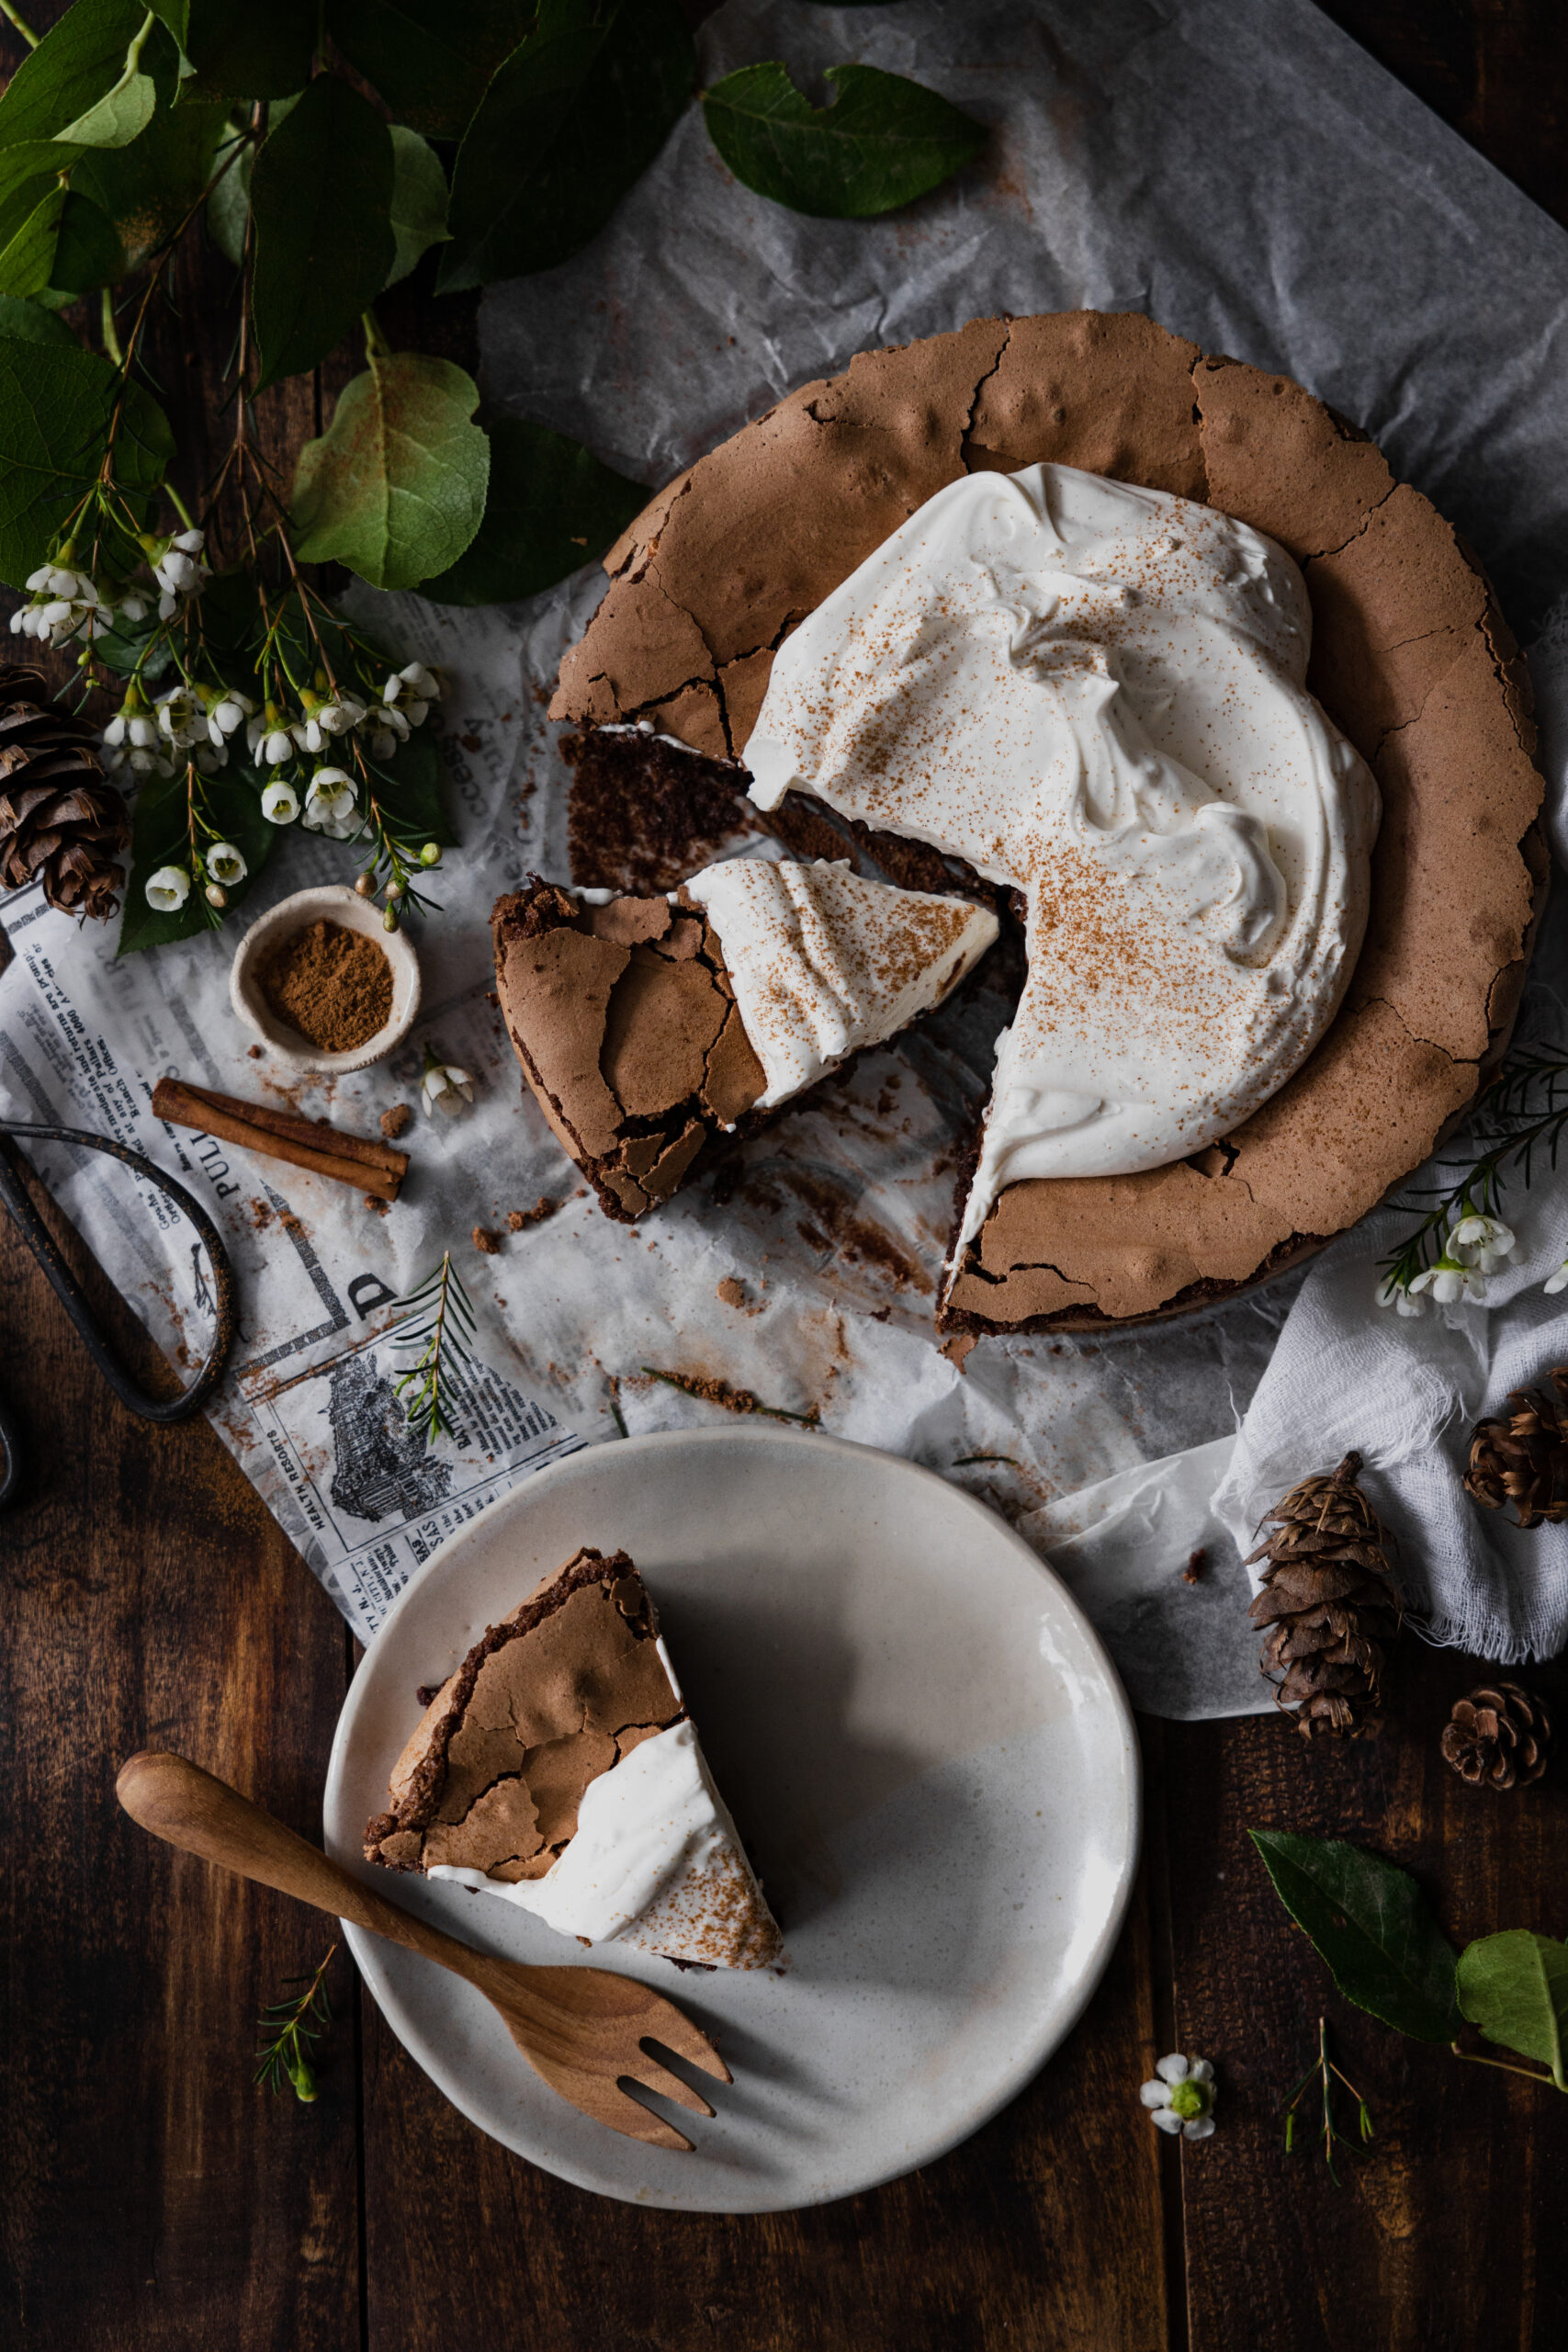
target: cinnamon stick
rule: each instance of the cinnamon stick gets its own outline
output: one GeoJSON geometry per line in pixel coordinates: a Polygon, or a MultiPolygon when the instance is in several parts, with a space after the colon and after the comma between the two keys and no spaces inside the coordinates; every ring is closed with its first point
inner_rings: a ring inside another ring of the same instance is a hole
{"type": "Polygon", "coordinates": [[[154,1087],[151,1105],[156,1116],[257,1153],[330,1178],[389,1202],[396,1199],[410,1157],[384,1141],[344,1133],[324,1121],[314,1121],[164,1077],[154,1087]]]}

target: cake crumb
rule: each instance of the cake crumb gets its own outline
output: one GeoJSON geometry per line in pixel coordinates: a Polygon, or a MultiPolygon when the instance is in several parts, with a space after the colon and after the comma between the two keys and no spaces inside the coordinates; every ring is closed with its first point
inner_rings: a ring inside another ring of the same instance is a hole
{"type": "Polygon", "coordinates": [[[561,1204],[554,1198],[542,1193],[531,1210],[513,1209],[508,1212],[506,1221],[509,1230],[514,1233],[523,1231],[546,1220],[555,1213],[561,1204]]]}
{"type": "Polygon", "coordinates": [[[381,1132],[389,1140],[395,1141],[406,1132],[412,1121],[412,1113],[406,1103],[397,1103],[382,1114],[379,1122],[381,1132]]]}
{"type": "Polygon", "coordinates": [[[499,1254],[502,1247],[501,1236],[493,1230],[476,1226],[472,1230],[472,1243],[476,1250],[484,1255],[499,1254]]]}
{"type": "Polygon", "coordinates": [[[247,1050],[249,1058],[258,1058],[262,1057],[265,1048],[259,1044],[254,1044],[247,1050]]]}
{"type": "Polygon", "coordinates": [[[385,1216],[389,1213],[390,1203],[377,1194],[367,1193],[364,1196],[365,1206],[378,1216],[385,1216]]]}
{"type": "Polygon", "coordinates": [[[1206,1547],[1199,1546],[1190,1553],[1186,1567],[1182,1570],[1182,1581],[1189,1585],[1195,1585],[1201,1580],[1207,1562],[1208,1555],[1206,1547]]]}
{"type": "Polygon", "coordinates": [[[716,1288],[716,1295],[721,1302],[733,1308],[743,1308],[746,1303],[746,1294],[744,1286],[737,1277],[730,1275],[721,1280],[716,1288]]]}

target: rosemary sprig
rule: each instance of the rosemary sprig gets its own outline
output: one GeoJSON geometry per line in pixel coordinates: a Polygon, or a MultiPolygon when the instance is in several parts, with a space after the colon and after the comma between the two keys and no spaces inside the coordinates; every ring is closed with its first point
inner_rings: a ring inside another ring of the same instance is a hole
{"type": "Polygon", "coordinates": [[[456,1433],[446,1405],[449,1385],[470,1362],[476,1325],[475,1312],[449,1251],[445,1251],[440,1265],[411,1293],[403,1303],[405,1311],[391,1329],[400,1346],[418,1350],[414,1359],[400,1367],[395,1387],[411,1426],[423,1431],[428,1445],[440,1435],[456,1433]]]}
{"type": "Polygon", "coordinates": [[[1449,1162],[1463,1170],[1452,1182],[1429,1188],[1395,1206],[1414,1210],[1422,1198],[1435,1203],[1405,1238],[1380,1261],[1385,1290],[1408,1292],[1416,1279],[1443,1256],[1450,1227],[1464,1215],[1497,1216],[1504,1188],[1515,1176],[1529,1187],[1536,1157],[1543,1152],[1552,1170],[1568,1125],[1568,1057],[1523,1051],[1506,1061],[1477,1099],[1470,1127],[1484,1148],[1470,1163],[1449,1162]]]}
{"type": "Polygon", "coordinates": [[[332,2020],[332,2009],[323,1979],[338,1947],[334,1942],[309,1981],[303,1976],[285,1980],[288,1986],[305,1985],[302,1994],[265,2006],[257,2023],[265,2039],[257,2052],[258,2062],[254,2081],[280,2093],[288,2083],[301,2102],[313,2102],[317,2096],[317,2081],[308,2052],[332,2020]]]}
{"type": "Polygon", "coordinates": [[[1321,2082],[1322,2114],[1320,2130],[1325,2161],[1330,2178],[1337,2188],[1341,2185],[1334,2164],[1335,2144],[1354,2148],[1358,2143],[1339,2128],[1333,2110],[1333,2086],[1336,2078],[1358,2103],[1359,2143],[1364,2145],[1373,2138],[1372,2120],[1365,2099],[1329,2056],[1327,2049],[1325,2018],[1319,2018],[1319,2054],[1290,2095],[1285,2106],[1285,2152],[1293,2153],[1296,2105],[1313,2082],[1321,2082]]]}

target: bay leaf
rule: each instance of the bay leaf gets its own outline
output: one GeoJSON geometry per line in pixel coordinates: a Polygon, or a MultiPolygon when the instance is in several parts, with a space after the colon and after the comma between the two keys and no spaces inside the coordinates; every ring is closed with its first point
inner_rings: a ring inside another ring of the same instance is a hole
{"type": "Polygon", "coordinates": [[[977,153],[987,137],[983,128],[934,91],[903,77],[853,62],[828,68],[825,77],[837,93],[830,105],[818,109],[795,86],[784,63],[773,60],[739,69],[706,89],[702,101],[708,132],[728,169],[750,189],[800,213],[823,218],[869,218],[904,206],[946,180],[977,153]]]}
{"type": "Polygon", "coordinates": [[[182,82],[181,103],[240,103],[283,96],[300,90],[310,76],[319,28],[317,0],[152,0],[153,9],[173,34],[194,72],[182,82]]]}
{"type": "Polygon", "coordinates": [[[69,125],[89,113],[123,75],[127,50],[145,20],[146,9],[140,0],[76,0],[14,72],[0,99],[0,145],[60,140],[69,125]]]}
{"type": "Polygon", "coordinates": [[[271,129],[254,165],[251,197],[255,242],[252,311],[261,368],[257,389],[313,368],[352,330],[385,284],[396,251],[390,219],[394,153],[388,127],[367,98],[334,74],[312,79],[283,120],[271,129]]]}
{"type": "Polygon", "coordinates": [[[649,491],[613,470],[577,443],[538,424],[502,416],[488,427],[491,455],[490,480],[483,520],[475,538],[454,567],[422,582],[421,594],[433,601],[468,606],[518,600],[534,595],[604,552],[648,502],[649,491]]]}
{"type": "MultiPolygon", "coordinates": [[[[0,333],[0,577],[17,589],[48,555],[67,515],[97,476],[104,451],[118,378],[110,362],[78,346],[14,339],[0,333]]],[[[174,439],[161,407],[141,387],[131,386],[115,444],[117,480],[140,520],[174,457],[174,439]]]]}
{"type": "Polygon", "coordinates": [[[125,147],[138,138],[151,121],[156,104],[156,87],[151,75],[141,71],[139,62],[128,62],[118,82],[90,107],[54,136],[58,141],[71,142],[87,149],[114,149],[125,147]]]}
{"type": "Polygon", "coordinates": [[[1250,1834],[1285,1909],[1308,1936],[1345,1996],[1401,2032],[1423,2040],[1451,2041],[1461,2018],[1455,1991],[1455,1957],[1415,1878],[1380,1856],[1348,1843],[1271,1830],[1251,1830],[1250,1834]]]}
{"type": "Polygon", "coordinates": [[[536,27],[498,69],[462,141],[453,171],[449,219],[451,240],[442,258],[438,290],[456,291],[554,266],[592,240],[660,149],[693,92],[695,48],[678,0],[542,0],[536,27]]]}
{"type": "Polygon", "coordinates": [[[394,154],[394,178],[389,214],[395,241],[395,260],[387,283],[392,285],[410,274],[429,246],[447,240],[447,186],[440,160],[423,137],[403,125],[393,124],[390,130],[394,154]]]}
{"type": "Polygon", "coordinates": [[[298,555],[305,561],[340,560],[378,589],[409,589],[455,562],[473,539],[484,511],[491,455],[484,432],[471,422],[479,397],[472,379],[453,362],[418,352],[376,356],[340,393],[328,432],[300,451],[291,503],[298,555]]]}
{"type": "Polygon", "coordinates": [[[535,0],[332,0],[328,14],[333,39],[343,53],[378,91],[398,121],[431,137],[459,139],[481,98],[492,74],[527,32],[536,15],[535,0]]]}

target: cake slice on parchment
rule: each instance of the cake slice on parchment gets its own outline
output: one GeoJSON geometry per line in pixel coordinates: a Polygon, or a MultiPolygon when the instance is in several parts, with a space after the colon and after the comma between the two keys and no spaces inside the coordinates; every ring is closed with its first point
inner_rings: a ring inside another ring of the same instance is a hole
{"type": "Polygon", "coordinates": [[[592,1182],[607,1214],[629,1222],[671,1195],[714,1137],[795,1097],[864,1046],[883,1042],[942,1001],[978,963],[998,934],[995,913],[965,899],[899,888],[856,875],[846,862],[804,864],[739,856],[705,867],[669,897],[618,896],[539,882],[499,900],[492,918],[499,1001],[524,1072],[558,1138],[592,1182]]]}
{"type": "Polygon", "coordinates": [[[555,1928],[590,1943],[616,1942],[691,1963],[742,1969],[766,1968],[783,1959],[782,1939],[705,1761],[660,1634],[652,1601],[628,1555],[581,1549],[484,1635],[432,1700],[390,1775],[389,1809],[366,1826],[366,1858],[390,1868],[480,1888],[533,1912],[555,1928]]]}

